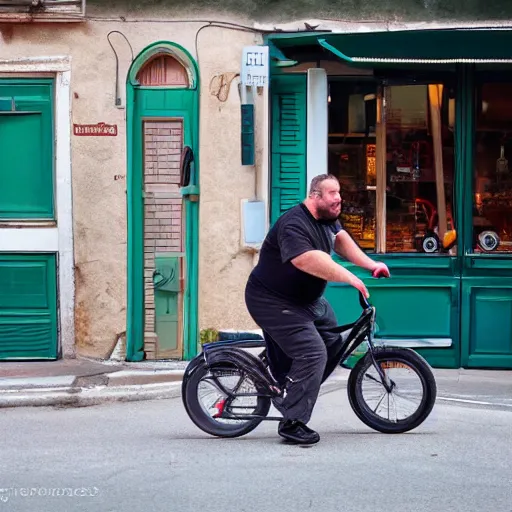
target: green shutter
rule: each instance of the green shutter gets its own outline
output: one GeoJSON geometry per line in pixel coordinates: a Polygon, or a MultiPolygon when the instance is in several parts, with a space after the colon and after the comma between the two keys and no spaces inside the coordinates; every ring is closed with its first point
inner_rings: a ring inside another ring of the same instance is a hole
{"type": "Polygon", "coordinates": [[[272,178],[271,203],[271,220],[272,224],[287,210],[303,200],[306,193],[306,89],[307,83],[305,74],[299,75],[278,75],[273,77],[271,81],[272,115],[272,143],[271,174],[272,178]]]}
{"type": "Polygon", "coordinates": [[[54,219],[53,134],[52,80],[30,82],[26,81],[0,80],[0,144],[0,178],[2,184],[0,188],[0,219],[54,219]]]}
{"type": "Polygon", "coordinates": [[[57,318],[56,257],[52,254],[31,254],[21,255],[0,254],[0,360],[11,359],[55,359],[57,355],[57,318]]]}

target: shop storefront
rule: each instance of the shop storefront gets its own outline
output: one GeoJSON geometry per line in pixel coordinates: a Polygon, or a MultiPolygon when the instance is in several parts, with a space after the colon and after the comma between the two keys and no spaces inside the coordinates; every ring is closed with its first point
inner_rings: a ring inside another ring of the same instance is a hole
{"type": "MultiPolygon", "coordinates": [[[[512,159],[512,79],[512,30],[444,30],[351,34],[313,33],[297,35],[274,34],[268,38],[272,56],[271,103],[271,221],[305,196],[310,177],[329,171],[341,181],[344,204],[341,221],[364,250],[390,267],[392,280],[373,280],[357,268],[354,272],[365,280],[377,310],[378,336],[390,344],[414,347],[436,367],[512,368],[512,159]],[[451,247],[442,247],[447,232],[456,237],[451,247]]],[[[326,292],[341,322],[348,322],[360,315],[355,291],[349,287],[332,284],[326,292]]]]}

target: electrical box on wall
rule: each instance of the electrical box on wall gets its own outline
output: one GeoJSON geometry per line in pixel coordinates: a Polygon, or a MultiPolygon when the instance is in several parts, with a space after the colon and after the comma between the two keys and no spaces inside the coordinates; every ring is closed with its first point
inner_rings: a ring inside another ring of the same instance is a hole
{"type": "Polygon", "coordinates": [[[266,234],[266,206],[264,201],[249,200],[245,199],[242,202],[241,214],[242,218],[241,227],[241,241],[242,247],[258,249],[263,242],[266,234]]]}
{"type": "Polygon", "coordinates": [[[254,131],[254,105],[250,104],[241,104],[241,145],[242,165],[254,165],[255,152],[254,131]]]}

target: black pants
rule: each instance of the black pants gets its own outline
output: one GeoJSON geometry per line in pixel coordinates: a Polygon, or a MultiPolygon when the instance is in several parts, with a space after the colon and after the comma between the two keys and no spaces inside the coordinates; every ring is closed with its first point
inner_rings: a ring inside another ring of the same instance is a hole
{"type": "Polygon", "coordinates": [[[328,302],[323,298],[310,305],[302,307],[294,305],[277,297],[250,278],[246,287],[245,296],[247,308],[251,316],[263,331],[266,343],[270,370],[273,376],[282,386],[286,386],[286,396],[282,401],[275,404],[286,420],[297,420],[307,423],[310,419],[321,385],[334,370],[338,364],[342,341],[340,335],[328,331],[337,325],[335,314],[328,302]]]}

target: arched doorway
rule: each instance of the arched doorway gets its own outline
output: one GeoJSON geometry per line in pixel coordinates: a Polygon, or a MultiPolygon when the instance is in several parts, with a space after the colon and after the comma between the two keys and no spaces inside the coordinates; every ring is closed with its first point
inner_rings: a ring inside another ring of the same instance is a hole
{"type": "Polygon", "coordinates": [[[134,61],[129,72],[127,87],[127,132],[128,154],[127,192],[128,210],[128,290],[127,325],[127,360],[182,358],[187,359],[195,355],[197,344],[197,257],[198,235],[198,161],[198,132],[199,110],[198,71],[195,62],[185,49],[173,43],[158,42],[145,49],[134,61]],[[189,187],[182,182],[182,158],[184,147],[193,156],[189,187]]]}

